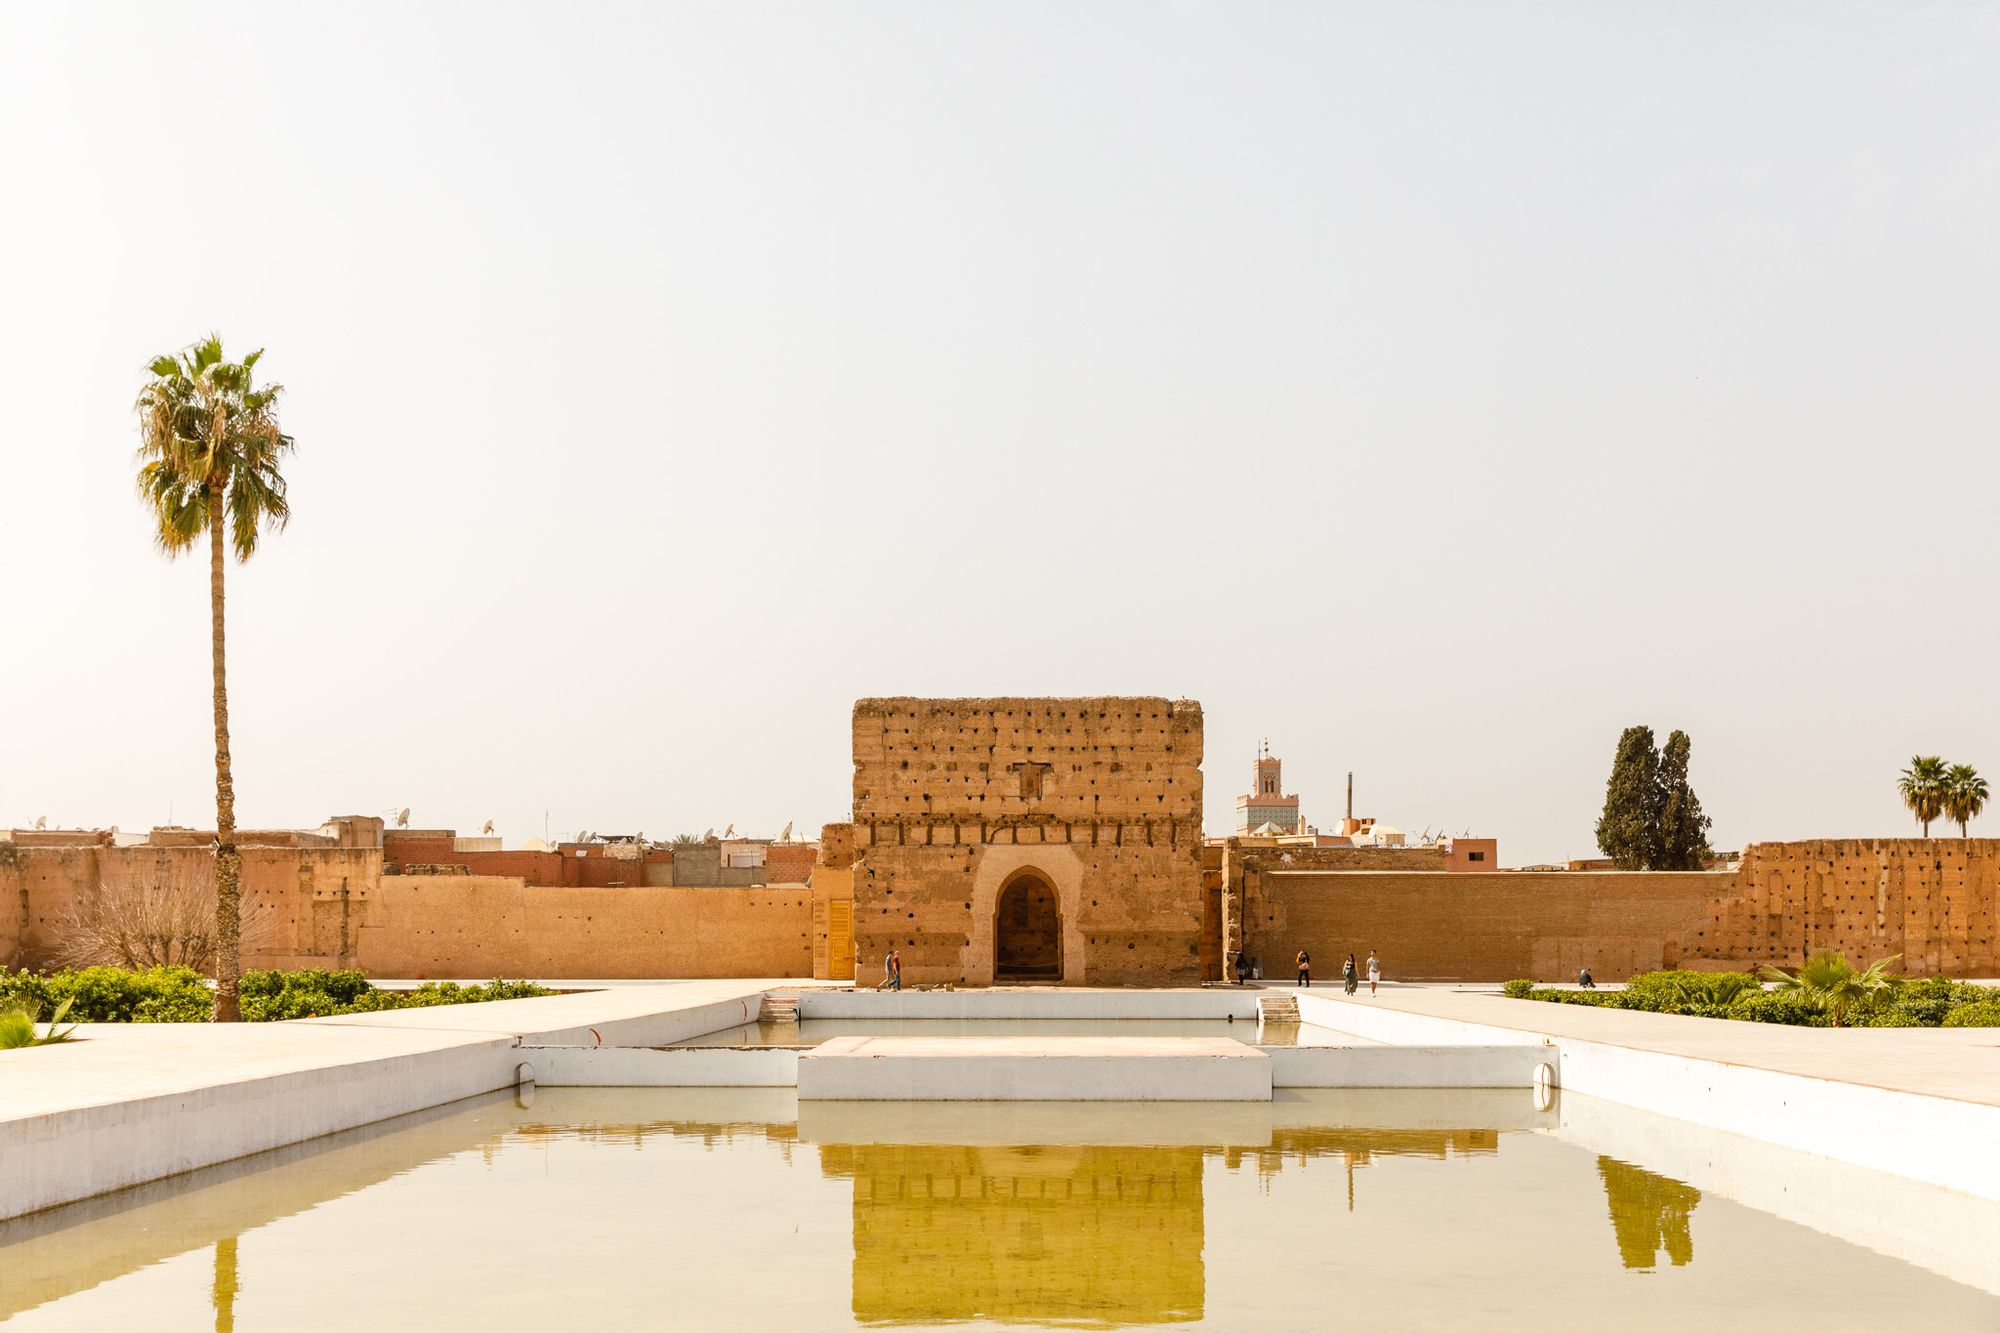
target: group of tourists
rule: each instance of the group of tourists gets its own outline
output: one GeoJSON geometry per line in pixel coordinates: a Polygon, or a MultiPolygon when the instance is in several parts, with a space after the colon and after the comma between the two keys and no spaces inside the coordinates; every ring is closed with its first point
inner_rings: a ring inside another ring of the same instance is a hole
{"type": "MultiPolygon", "coordinates": [[[[1236,982],[1240,985],[1250,979],[1261,979],[1262,972],[1260,963],[1239,950],[1234,959],[1236,982]]],[[[1345,992],[1350,995],[1356,994],[1361,977],[1361,967],[1357,966],[1355,954],[1350,953],[1343,964],[1342,975],[1345,992]]],[[[1378,993],[1381,972],[1380,959],[1371,947],[1365,963],[1365,973],[1371,996],[1378,993]]],[[[1310,989],[1312,965],[1309,951],[1301,948],[1296,954],[1297,986],[1310,989]]]]}
{"type": "MultiPolygon", "coordinates": [[[[1360,976],[1354,953],[1348,953],[1342,967],[1343,986],[1346,994],[1353,995],[1357,993],[1360,976]]],[[[1296,956],[1297,984],[1300,988],[1311,988],[1311,961],[1309,951],[1300,948],[1296,956]]],[[[1380,960],[1372,947],[1366,959],[1366,974],[1371,996],[1376,995],[1380,977],[1380,960]]]]}

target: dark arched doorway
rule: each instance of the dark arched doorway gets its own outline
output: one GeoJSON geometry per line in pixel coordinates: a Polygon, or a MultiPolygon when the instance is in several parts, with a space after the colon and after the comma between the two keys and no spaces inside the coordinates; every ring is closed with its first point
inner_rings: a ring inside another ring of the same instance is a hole
{"type": "Polygon", "coordinates": [[[1006,884],[999,895],[995,924],[995,979],[1017,981],[1039,980],[1060,981],[1062,977],[1060,914],[1053,886],[1036,874],[1023,873],[1006,884]]]}

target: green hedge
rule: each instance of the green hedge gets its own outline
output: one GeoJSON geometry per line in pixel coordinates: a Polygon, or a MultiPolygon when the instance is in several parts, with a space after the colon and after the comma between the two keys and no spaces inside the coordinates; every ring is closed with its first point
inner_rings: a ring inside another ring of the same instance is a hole
{"type": "MultiPolygon", "coordinates": [[[[212,993],[200,974],[186,967],[164,967],[138,972],[114,966],[44,974],[0,970],[0,1010],[17,1008],[49,1014],[66,999],[73,1001],[68,1018],[75,1022],[206,1022],[212,1011],[212,993]]],[[[247,971],[239,982],[244,1019],[259,1022],[528,997],[554,993],[526,982],[497,980],[487,983],[427,982],[411,992],[382,991],[372,986],[360,970],[247,971]]]]}
{"type": "MultiPolygon", "coordinates": [[[[1640,974],[1630,979],[1622,991],[1542,988],[1526,980],[1509,981],[1501,988],[1508,997],[1546,1002],[1796,1026],[1831,1027],[1830,1016],[1805,996],[1790,990],[1766,990],[1748,973],[1704,973],[1676,970],[1640,974]]],[[[1855,1027],[2000,1027],[2000,991],[1973,983],[1934,977],[1917,980],[1895,980],[1888,989],[1847,1009],[1846,1023],[1855,1027]]]]}
{"type": "Polygon", "coordinates": [[[50,1015],[65,999],[73,1002],[67,1020],[75,1022],[169,1022],[206,1021],[212,1009],[212,996],[201,975],[188,967],[159,967],[137,972],[117,967],[104,966],[46,974],[0,971],[0,1009],[19,1008],[50,1015]]]}

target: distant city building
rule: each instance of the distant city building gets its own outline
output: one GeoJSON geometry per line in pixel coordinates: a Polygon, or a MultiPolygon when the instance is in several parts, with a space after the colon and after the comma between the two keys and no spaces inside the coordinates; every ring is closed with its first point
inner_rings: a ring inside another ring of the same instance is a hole
{"type": "Polygon", "coordinates": [[[1293,835],[1303,832],[1299,811],[1299,797],[1282,793],[1281,760],[1270,756],[1268,742],[1261,744],[1254,766],[1252,790],[1237,797],[1236,831],[1241,836],[1262,836],[1293,835]]]}

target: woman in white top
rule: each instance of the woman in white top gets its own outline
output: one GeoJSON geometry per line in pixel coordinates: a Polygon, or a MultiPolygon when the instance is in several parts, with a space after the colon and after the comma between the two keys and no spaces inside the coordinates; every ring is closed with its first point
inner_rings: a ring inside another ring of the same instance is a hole
{"type": "Polygon", "coordinates": [[[1371,996],[1375,995],[1380,976],[1380,963],[1372,948],[1367,961],[1367,973],[1371,996]]]}

